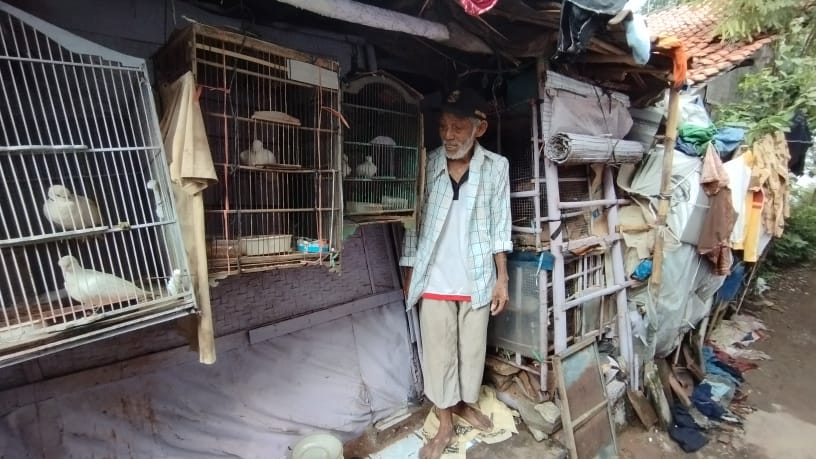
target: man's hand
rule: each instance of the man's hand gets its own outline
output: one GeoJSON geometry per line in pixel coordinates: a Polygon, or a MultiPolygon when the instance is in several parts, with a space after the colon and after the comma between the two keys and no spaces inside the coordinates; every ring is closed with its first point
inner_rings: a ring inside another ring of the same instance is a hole
{"type": "Polygon", "coordinates": [[[404,297],[407,301],[411,281],[413,268],[409,267],[405,267],[405,276],[403,284],[403,289],[404,297]]]}
{"type": "Polygon", "coordinates": [[[501,313],[506,307],[509,301],[508,288],[508,281],[506,277],[503,279],[498,279],[493,290],[491,305],[491,315],[495,316],[501,313]]]}

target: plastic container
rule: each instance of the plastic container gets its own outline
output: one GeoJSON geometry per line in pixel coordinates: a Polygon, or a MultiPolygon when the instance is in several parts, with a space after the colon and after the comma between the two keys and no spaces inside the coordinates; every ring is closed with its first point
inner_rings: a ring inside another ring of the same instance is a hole
{"type": "Polygon", "coordinates": [[[292,235],[269,235],[265,236],[248,237],[240,240],[240,249],[243,254],[249,256],[254,256],[274,254],[280,254],[290,252],[292,247],[292,235]]]}

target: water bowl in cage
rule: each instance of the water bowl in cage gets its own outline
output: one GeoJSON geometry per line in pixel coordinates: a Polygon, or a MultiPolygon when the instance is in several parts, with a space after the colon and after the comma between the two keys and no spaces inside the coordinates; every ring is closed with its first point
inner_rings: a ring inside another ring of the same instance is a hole
{"type": "Polygon", "coordinates": [[[297,241],[297,250],[301,252],[311,253],[330,252],[329,242],[325,240],[315,240],[303,238],[299,238],[297,241]]]}
{"type": "Polygon", "coordinates": [[[244,238],[240,240],[240,247],[243,254],[249,256],[254,256],[276,254],[286,253],[291,251],[292,243],[292,235],[266,235],[264,236],[259,236],[244,238]]]}

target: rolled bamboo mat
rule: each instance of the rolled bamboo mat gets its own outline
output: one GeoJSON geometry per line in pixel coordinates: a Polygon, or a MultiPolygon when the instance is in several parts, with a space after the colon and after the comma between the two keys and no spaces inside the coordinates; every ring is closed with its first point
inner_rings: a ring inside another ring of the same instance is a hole
{"type": "Polygon", "coordinates": [[[574,165],[604,163],[611,164],[637,163],[643,158],[644,148],[639,142],[586,135],[563,133],[557,133],[550,138],[546,145],[546,154],[549,159],[560,165],[574,165]]]}

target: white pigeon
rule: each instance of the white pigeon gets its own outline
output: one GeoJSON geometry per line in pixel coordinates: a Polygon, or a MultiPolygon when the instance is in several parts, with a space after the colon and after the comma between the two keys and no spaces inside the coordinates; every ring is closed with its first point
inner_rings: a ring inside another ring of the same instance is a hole
{"type": "Polygon", "coordinates": [[[251,148],[240,153],[239,157],[242,163],[246,165],[258,167],[272,165],[277,163],[276,158],[274,153],[264,147],[263,142],[257,139],[252,142],[251,148]]]}
{"type": "Polygon", "coordinates": [[[183,280],[181,276],[181,272],[180,269],[174,269],[171,276],[166,280],[166,286],[168,293],[172,296],[176,295],[180,293],[184,290],[183,280]]]}
{"type": "Polygon", "coordinates": [[[351,168],[349,164],[348,156],[344,153],[342,156],[342,177],[345,178],[351,174],[351,168]]]}
{"type": "Polygon", "coordinates": [[[146,187],[152,191],[154,196],[155,208],[154,207],[155,214],[159,220],[164,220],[164,215],[161,194],[158,184],[155,180],[151,179],[146,183],[146,187]]]}
{"type": "Polygon", "coordinates": [[[47,192],[48,197],[43,206],[43,212],[46,218],[54,224],[64,230],[71,230],[89,228],[101,225],[102,219],[97,204],[93,201],[83,196],[76,195],[66,187],[62,185],[52,185],[47,192]]]}
{"type": "Polygon", "coordinates": [[[141,297],[153,298],[151,293],[141,289],[134,284],[111,274],[83,268],[80,263],[75,257],[69,255],[61,257],[58,263],[65,281],[65,289],[70,297],[84,306],[99,307],[131,300],[141,297]]]}

